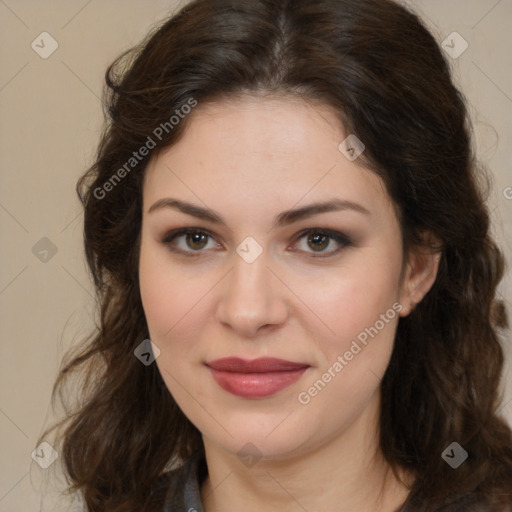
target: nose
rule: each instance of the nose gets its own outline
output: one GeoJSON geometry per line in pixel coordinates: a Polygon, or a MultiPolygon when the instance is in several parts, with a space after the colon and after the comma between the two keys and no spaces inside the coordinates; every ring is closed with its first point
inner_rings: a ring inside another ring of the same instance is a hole
{"type": "Polygon", "coordinates": [[[240,336],[247,338],[253,338],[265,331],[272,331],[285,323],[289,313],[289,307],[286,297],[286,291],[283,284],[270,269],[264,253],[255,261],[249,264],[236,254],[233,269],[223,281],[222,295],[217,306],[217,320],[240,336]]]}

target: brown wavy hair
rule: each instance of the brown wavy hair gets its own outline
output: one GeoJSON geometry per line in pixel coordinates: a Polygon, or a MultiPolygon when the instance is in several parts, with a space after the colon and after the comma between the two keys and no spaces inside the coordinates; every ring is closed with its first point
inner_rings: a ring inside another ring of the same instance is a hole
{"type": "Polygon", "coordinates": [[[449,66],[434,38],[414,13],[390,0],[194,0],[151,32],[142,44],[120,56],[106,71],[105,114],[107,119],[94,164],[79,181],[77,189],[85,210],[84,231],[85,251],[101,308],[97,331],[64,362],[53,393],[66,402],[66,384],[72,376],[81,376],[81,395],[58,427],[63,464],[71,489],[81,491],[89,511],[132,512],[161,504],[163,493],[157,493],[170,462],[180,464],[202,446],[201,434],[176,405],[155,364],[145,367],[134,355],[134,349],[149,335],[139,293],[138,270],[143,174],[154,152],[177,141],[188,123],[188,116],[157,140],[153,130],[193,98],[199,104],[245,94],[290,94],[331,106],[338,114],[345,128],[364,142],[366,150],[362,157],[366,166],[382,178],[398,211],[405,250],[424,244],[423,232],[433,233],[442,244],[439,272],[433,287],[411,314],[399,321],[393,354],[382,383],[381,448],[392,468],[405,468],[416,476],[403,512],[505,511],[512,507],[512,437],[510,428],[498,414],[501,399],[499,389],[504,357],[498,334],[508,326],[504,306],[496,300],[496,288],[504,273],[504,259],[490,234],[490,218],[486,203],[490,177],[477,165],[471,142],[471,128],[464,98],[452,81],[449,66]],[[147,142],[151,135],[157,146],[105,193],[105,184],[147,142]],[[469,453],[469,459],[454,471],[441,457],[442,451],[455,440],[469,453]]]}

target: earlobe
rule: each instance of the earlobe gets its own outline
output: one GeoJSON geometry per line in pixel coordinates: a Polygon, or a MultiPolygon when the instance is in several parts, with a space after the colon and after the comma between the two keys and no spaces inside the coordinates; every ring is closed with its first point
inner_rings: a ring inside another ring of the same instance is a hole
{"type": "Polygon", "coordinates": [[[433,235],[429,235],[430,241],[435,240],[436,244],[429,244],[429,247],[423,247],[415,249],[411,249],[406,265],[406,269],[402,284],[400,301],[403,307],[400,313],[401,317],[408,316],[423,299],[433,285],[437,276],[441,254],[441,243],[433,235]]]}

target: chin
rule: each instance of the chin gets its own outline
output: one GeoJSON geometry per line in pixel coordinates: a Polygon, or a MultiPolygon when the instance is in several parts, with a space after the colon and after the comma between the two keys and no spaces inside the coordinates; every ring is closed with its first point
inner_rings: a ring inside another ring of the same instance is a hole
{"type": "Polygon", "coordinates": [[[238,420],[232,420],[224,426],[228,432],[233,433],[233,438],[223,430],[210,433],[214,435],[209,435],[207,430],[203,430],[205,437],[224,450],[237,456],[242,459],[247,456],[262,459],[282,460],[292,458],[314,448],[314,437],[316,429],[307,427],[302,420],[300,425],[290,421],[293,414],[282,422],[286,415],[282,415],[278,418],[272,417],[265,421],[253,421],[249,415],[245,414],[238,420]]]}

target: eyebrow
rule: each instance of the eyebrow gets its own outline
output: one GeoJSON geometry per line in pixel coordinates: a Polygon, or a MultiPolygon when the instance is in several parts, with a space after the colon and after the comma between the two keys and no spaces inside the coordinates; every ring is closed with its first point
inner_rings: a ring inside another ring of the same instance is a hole
{"type": "MultiPolygon", "coordinates": [[[[328,201],[315,203],[299,208],[287,210],[279,214],[275,217],[273,225],[280,227],[297,222],[311,216],[323,213],[348,210],[357,212],[366,215],[371,215],[371,212],[363,206],[353,201],[342,199],[333,199],[328,201]]],[[[227,226],[226,223],[218,213],[213,210],[172,198],[162,198],[154,203],[148,210],[148,213],[167,208],[175,209],[181,212],[212,223],[227,226]]]]}

